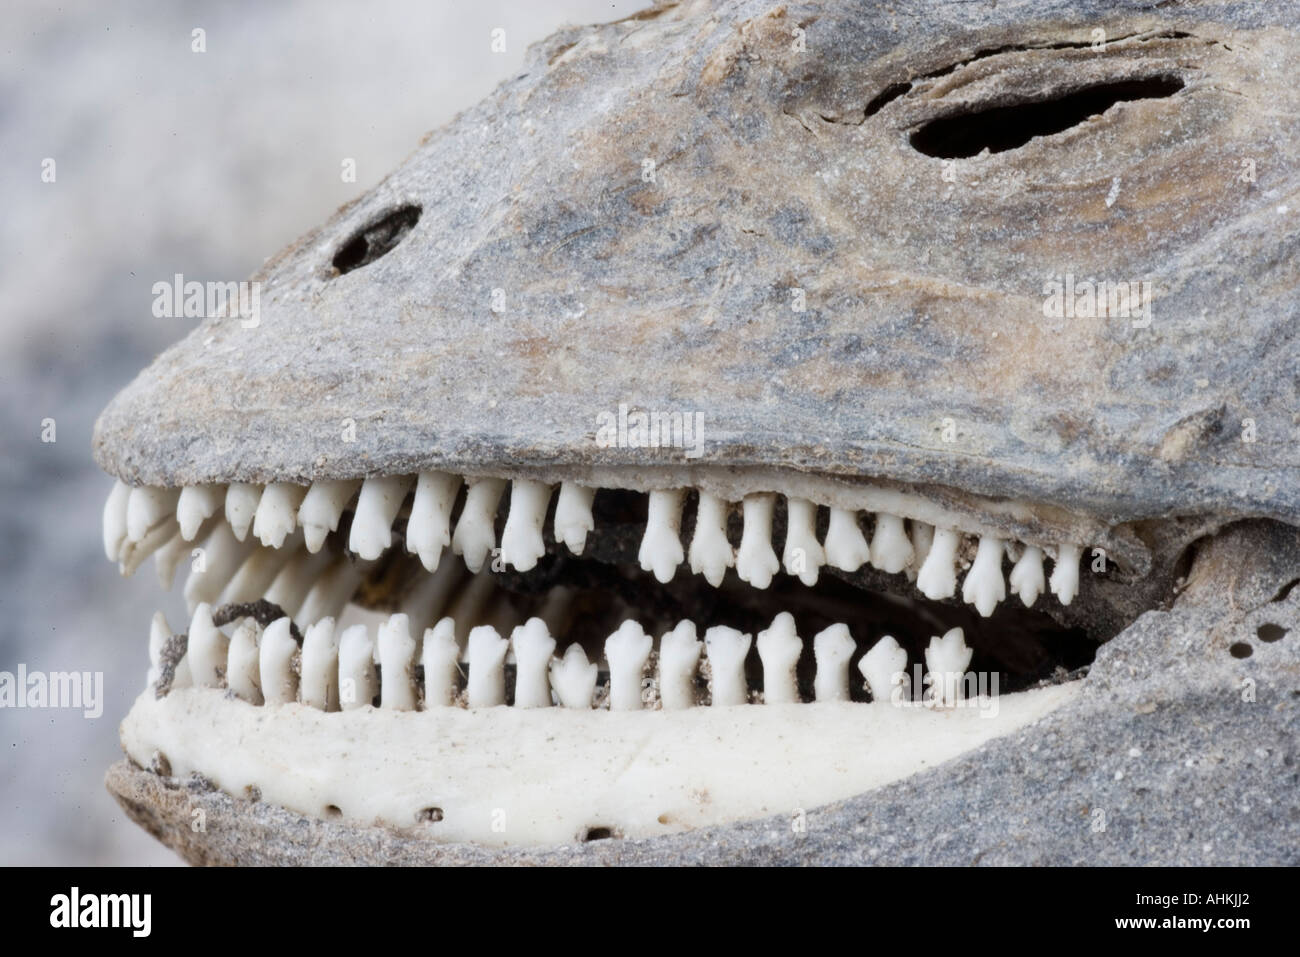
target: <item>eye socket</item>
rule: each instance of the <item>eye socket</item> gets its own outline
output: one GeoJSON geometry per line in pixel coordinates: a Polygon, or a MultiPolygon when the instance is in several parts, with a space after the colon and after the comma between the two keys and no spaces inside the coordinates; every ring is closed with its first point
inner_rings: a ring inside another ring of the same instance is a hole
{"type": "Polygon", "coordinates": [[[1149,78],[1093,85],[1045,100],[1000,106],[938,118],[927,123],[911,134],[909,143],[920,152],[931,157],[949,159],[973,157],[985,150],[995,153],[1019,148],[1034,138],[1062,132],[1104,112],[1119,102],[1170,97],[1184,87],[1183,80],[1173,76],[1157,76],[1149,78]]]}
{"type": "Polygon", "coordinates": [[[421,207],[414,205],[406,205],[387,213],[358,230],[340,248],[333,258],[332,263],[339,276],[360,268],[380,258],[395,248],[417,223],[421,215],[421,207]]]}

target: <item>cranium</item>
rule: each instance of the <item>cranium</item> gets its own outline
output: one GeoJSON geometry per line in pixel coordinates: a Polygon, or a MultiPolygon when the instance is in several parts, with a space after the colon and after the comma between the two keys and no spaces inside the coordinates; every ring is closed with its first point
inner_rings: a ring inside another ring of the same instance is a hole
{"type": "Polygon", "coordinates": [[[115,399],[96,425],[96,459],[118,480],[105,511],[105,549],[129,570],[154,553],[166,573],[201,544],[203,563],[185,585],[196,615],[180,637],[155,620],[150,685],[128,717],[110,787],[136,819],[193,861],[749,860],[1132,861],[1196,859],[1180,834],[1213,827],[1218,860],[1294,860],[1297,823],[1275,788],[1293,780],[1300,510],[1297,348],[1297,4],[999,3],[734,2],[666,4],[619,23],[563,31],[531,50],[527,71],[428,139],[388,180],[265,265],[258,316],[213,317],[158,359],[115,399]],[[1224,825],[1221,809],[1254,788],[1255,819],[1224,825]],[[949,680],[996,674],[1002,695],[949,680]],[[194,806],[208,810],[208,830],[189,827],[194,806]]]}

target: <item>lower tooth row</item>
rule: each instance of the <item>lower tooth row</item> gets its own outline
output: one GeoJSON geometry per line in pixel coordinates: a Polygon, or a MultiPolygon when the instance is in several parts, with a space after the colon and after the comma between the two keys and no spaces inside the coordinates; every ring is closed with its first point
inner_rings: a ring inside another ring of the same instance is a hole
{"type": "MultiPolygon", "coordinates": [[[[209,604],[197,606],[168,690],[189,686],[225,688],[253,705],[301,704],[324,711],[348,710],[377,703],[380,708],[405,711],[462,705],[476,709],[507,703],[507,662],[513,651],[515,708],[592,708],[598,699],[599,666],[577,642],[556,657],[556,642],[541,619],[535,617],[516,627],[506,640],[491,626],[474,626],[461,643],[453,619],[445,617],[415,638],[406,614],[394,614],[378,626],[373,641],[365,624],[337,631],[334,618],[324,618],[307,629],[300,643],[287,616],[262,627],[252,618],[239,618],[229,636],[214,624],[209,604]],[[461,691],[461,660],[469,669],[461,691]]],[[[709,628],[700,642],[694,623],[686,620],[660,638],[656,667],[651,667],[654,640],[635,621],[627,621],[604,642],[608,682],[604,702],[612,711],[634,711],[657,706],[669,710],[693,707],[701,701],[699,674],[706,674],[711,706],[745,705],[752,700],[745,665],[754,644],[761,662],[765,704],[800,702],[796,670],[804,648],[791,615],[782,612],[757,638],[725,626],[709,628]]],[[[857,647],[846,625],[834,624],[814,636],[814,701],[850,701],[850,666],[857,647]]],[[[883,636],[858,662],[858,670],[875,700],[890,700],[899,688],[910,699],[907,652],[890,636],[883,636]]],[[[924,656],[932,675],[962,676],[973,656],[959,627],[931,640],[924,656]]],[[[163,673],[164,647],[173,639],[160,613],[151,627],[149,684],[156,687],[163,673]]],[[[962,681],[935,682],[940,703],[951,707],[961,695],[962,681]]]]}
{"type": "MultiPolygon", "coordinates": [[[[104,549],[129,572],[154,552],[165,582],[188,552],[184,544],[207,535],[209,549],[217,552],[223,586],[259,541],[264,548],[318,553],[350,502],[355,501],[347,549],[364,560],[377,560],[392,544],[394,522],[413,487],[414,493],[405,531],[405,547],[433,573],[448,545],[473,573],[482,569],[497,548],[495,521],[508,482],[494,478],[471,480],[453,532],[451,516],[463,480],[447,473],[427,472],[414,476],[318,481],[307,487],[287,483],[192,486],[182,490],[115,485],[104,511],[104,549]]],[[[888,574],[906,573],[925,596],[936,601],[956,596],[960,532],[912,521],[909,529],[903,517],[878,512],[870,542],[864,535],[857,512],[831,506],[824,543],[816,537],[817,505],[796,497],[787,498],[787,532],[780,560],[771,543],[776,494],[760,493],[744,496],[742,542],[734,549],[726,535],[730,502],[700,491],[693,537],[685,550],[680,539],[685,489],[649,492],[647,523],[638,556],[641,567],[666,583],[683,562],[716,587],[733,566],[741,581],[766,589],[781,568],[811,587],[825,564],[851,573],[868,564],[888,574]]],[[[498,555],[503,564],[524,572],[533,568],[546,551],[542,528],[554,488],[531,479],[514,480],[498,555]]],[[[1029,607],[1048,589],[1067,605],[1078,594],[1080,546],[1062,543],[1055,551],[1051,578],[1044,580],[1044,548],[1028,545],[1018,552],[1010,578],[1010,591],[1029,607]]],[[[1002,563],[1011,546],[996,537],[983,536],[961,587],[962,598],[987,618],[1007,596],[1002,563]]],[[[562,482],[555,511],[554,535],[579,555],[593,526],[593,489],[562,482]]],[[[218,596],[197,585],[193,600],[215,601],[218,596]]]]}

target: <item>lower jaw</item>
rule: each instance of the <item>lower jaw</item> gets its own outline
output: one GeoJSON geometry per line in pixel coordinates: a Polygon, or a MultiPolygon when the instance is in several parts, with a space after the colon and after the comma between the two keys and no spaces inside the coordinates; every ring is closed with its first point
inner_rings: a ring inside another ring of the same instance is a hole
{"type": "Polygon", "coordinates": [[[398,711],[370,708],[328,713],[298,704],[259,708],[216,688],[177,688],[161,699],[148,689],[137,701],[120,729],[124,749],[135,763],[181,778],[198,774],[229,794],[253,796],[307,816],[386,826],[433,840],[495,846],[565,844],[606,837],[647,838],[725,822],[799,812],[888,785],[1024,727],[1077,698],[1081,682],[1073,681],[1030,691],[966,699],[945,708],[919,702],[837,702],[696,708],[679,711],[600,712],[561,708],[519,709],[508,707],[398,711]]]}

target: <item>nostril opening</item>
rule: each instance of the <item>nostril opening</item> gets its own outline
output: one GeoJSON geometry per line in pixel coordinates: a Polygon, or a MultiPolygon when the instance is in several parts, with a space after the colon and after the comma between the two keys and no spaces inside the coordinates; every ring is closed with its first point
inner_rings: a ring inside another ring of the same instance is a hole
{"type": "Polygon", "coordinates": [[[1242,659],[1250,657],[1253,653],[1253,649],[1249,644],[1242,642],[1236,642],[1231,645],[1229,649],[1230,654],[1235,658],[1242,659]]]}
{"type": "Polygon", "coordinates": [[[587,829],[584,834],[582,840],[586,842],[601,840],[611,839],[617,836],[611,828],[607,827],[593,827],[587,829]]]}
{"type": "Polygon", "coordinates": [[[332,263],[338,274],[344,274],[367,265],[382,257],[395,248],[417,223],[422,213],[420,206],[408,205],[392,211],[358,230],[335,254],[332,263]]]}
{"type": "Polygon", "coordinates": [[[1051,135],[1070,129],[1122,102],[1169,97],[1184,88],[1183,80],[1173,76],[1158,76],[1153,78],[1098,84],[1044,100],[973,110],[932,120],[913,132],[908,141],[922,154],[937,158],[969,158],[987,150],[993,153],[1019,148],[1035,137],[1051,135]]]}
{"type": "Polygon", "coordinates": [[[1278,641],[1288,633],[1288,629],[1273,623],[1266,623],[1261,625],[1257,629],[1257,635],[1260,640],[1267,643],[1278,641]]]}

